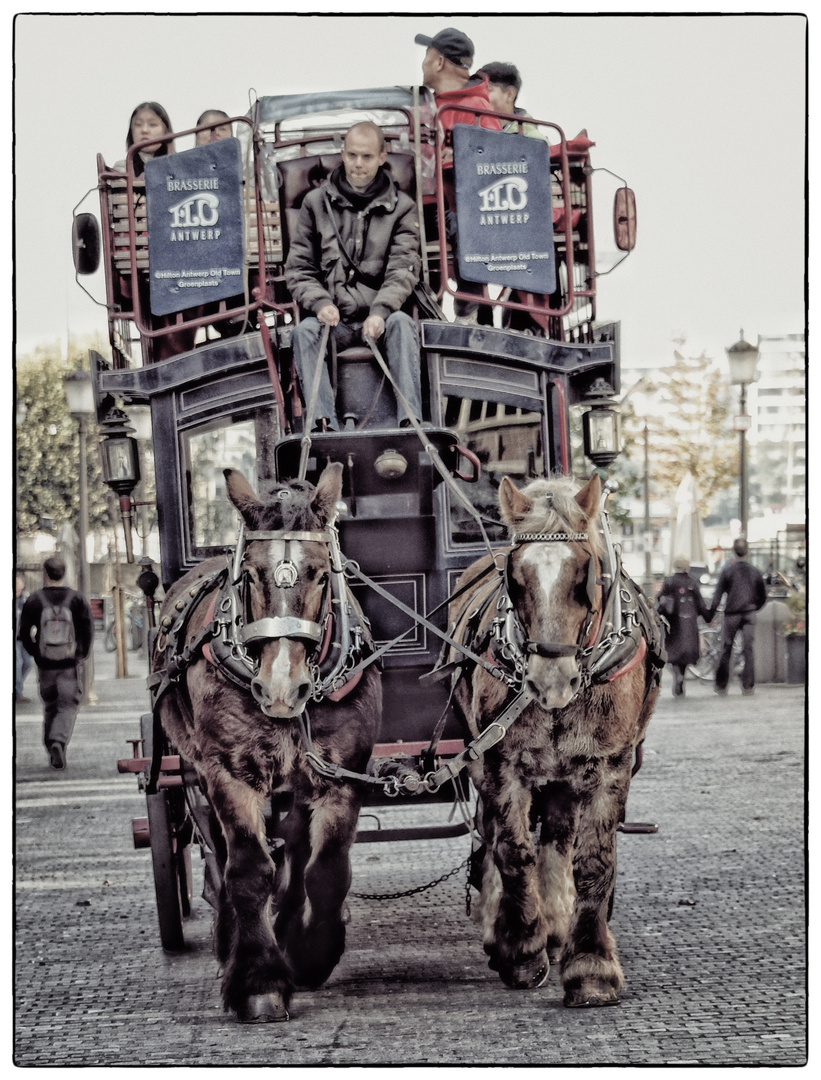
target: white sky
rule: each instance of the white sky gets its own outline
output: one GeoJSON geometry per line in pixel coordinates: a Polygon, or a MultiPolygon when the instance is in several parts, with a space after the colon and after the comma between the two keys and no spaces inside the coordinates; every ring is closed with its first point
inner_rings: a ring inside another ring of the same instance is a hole
{"type": "MultiPolygon", "coordinates": [[[[612,170],[634,187],[638,205],[638,245],[626,262],[599,283],[599,318],[622,320],[622,363],[627,367],[669,362],[675,337],[687,337],[686,351],[722,358],[743,327],[747,339],[804,330],[805,21],[801,15],[476,16],[84,15],[22,14],[14,24],[15,193],[17,349],[106,327],[102,312],[77,287],[70,261],[71,210],[96,183],[96,153],[111,163],[123,155],[127,123],[134,105],[148,98],[164,104],[177,130],[192,126],[206,106],[244,114],[251,89],[259,95],[418,83],[423,52],[413,36],[457,25],[476,43],[476,66],[495,59],[517,63],[525,83],[518,102],[538,118],[557,122],[570,138],[584,127],[595,142],[592,164],[612,170]]],[[[607,223],[612,180],[601,179],[608,192],[597,210],[607,223]]],[[[103,297],[102,281],[85,278],[97,297],[103,297]]],[[[95,192],[81,209],[100,211],[95,192]]],[[[596,238],[600,251],[608,246],[607,228],[596,238]]]]}

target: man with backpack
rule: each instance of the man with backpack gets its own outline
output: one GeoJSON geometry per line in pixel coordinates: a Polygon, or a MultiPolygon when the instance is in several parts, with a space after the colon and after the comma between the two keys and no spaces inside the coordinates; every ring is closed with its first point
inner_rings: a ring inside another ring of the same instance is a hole
{"type": "Polygon", "coordinates": [[[20,624],[20,638],[24,648],[33,658],[38,668],[39,688],[44,710],[44,741],[52,769],[63,770],[66,764],[66,748],[72,735],[83,692],[79,667],[90,652],[93,635],[93,622],[89,604],[81,594],[63,584],[66,568],[62,558],[53,555],[44,564],[45,587],[32,594],[24,603],[20,624]]]}

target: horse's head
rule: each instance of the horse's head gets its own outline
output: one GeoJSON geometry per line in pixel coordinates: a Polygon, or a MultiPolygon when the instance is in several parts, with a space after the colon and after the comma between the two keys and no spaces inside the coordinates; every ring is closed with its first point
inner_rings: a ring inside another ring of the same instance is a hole
{"type": "Polygon", "coordinates": [[[244,521],[246,532],[241,564],[243,639],[248,649],[258,660],[258,670],[251,684],[252,693],[263,712],[270,717],[288,719],[302,712],[314,688],[310,661],[321,642],[321,633],[328,610],[331,561],[326,528],[333,519],[342,488],[342,465],[335,463],[327,465],[315,487],[301,480],[282,484],[270,501],[260,502],[243,475],[233,470],[225,470],[228,496],[244,521]]]}
{"type": "Polygon", "coordinates": [[[572,481],[562,478],[535,481],[521,491],[505,476],[500,484],[499,501],[503,519],[510,529],[513,545],[508,560],[508,591],[525,640],[518,643],[527,657],[526,683],[544,709],[564,708],[582,687],[577,653],[590,626],[603,540],[598,520],[602,486],[597,473],[580,492],[572,481]]]}

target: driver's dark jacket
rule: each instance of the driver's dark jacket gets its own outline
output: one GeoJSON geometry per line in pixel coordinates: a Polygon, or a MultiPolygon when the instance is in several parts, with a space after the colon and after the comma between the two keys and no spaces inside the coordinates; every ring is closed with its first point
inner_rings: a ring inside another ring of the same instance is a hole
{"type": "Polygon", "coordinates": [[[363,322],[371,313],[385,318],[402,308],[419,279],[421,264],[418,212],[412,199],[399,190],[384,166],[380,168],[383,180],[372,200],[358,211],[335,183],[343,169],[339,166],[324,185],[306,194],[292,237],[284,272],[288,290],[301,309],[313,315],[330,302],[337,306],[344,323],[363,322]],[[328,194],[342,242],[353,261],[366,276],[377,278],[381,283],[378,288],[371,288],[353,274],[340,252],[324,191],[328,194]]]}

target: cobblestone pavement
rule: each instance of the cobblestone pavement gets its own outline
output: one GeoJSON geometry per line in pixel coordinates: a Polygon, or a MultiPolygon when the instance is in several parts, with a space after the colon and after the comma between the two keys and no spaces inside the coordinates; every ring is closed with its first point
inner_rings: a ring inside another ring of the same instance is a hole
{"type": "MultiPolygon", "coordinates": [[[[752,697],[742,697],[736,684],[726,698],[714,697],[711,686],[688,681],[684,700],[672,699],[668,680],[647,737],[644,764],[631,789],[627,820],[658,823],[658,834],[621,836],[613,922],[627,979],[620,1009],[564,1010],[556,973],[537,992],[509,992],[486,966],[478,929],[466,916],[463,870],[435,888],[400,900],[376,901],[351,897],[347,954],[323,989],[294,996],[291,1023],[247,1028],[222,1013],[217,968],[210,949],[211,910],[198,896],[186,928],[187,953],[167,956],[159,946],[149,851],[132,848],[130,821],[146,812],[134,778],[116,774],[115,759],[128,755],[146,702],[141,662],[129,655],[130,678],[115,679],[112,656],[97,654],[97,705],[82,708],[64,774],[50,770],[41,743],[39,703],[20,706],[16,719],[16,923],[14,1061],[17,1066],[330,1065],[622,1065],[799,1066],[807,1061],[806,985],[804,688],[784,685],[760,685],[752,697]]],[[[465,838],[355,845],[353,892],[396,892],[429,882],[464,862],[470,841],[465,838]]],[[[447,807],[409,802],[377,812],[383,826],[444,817],[447,807]]]]}

